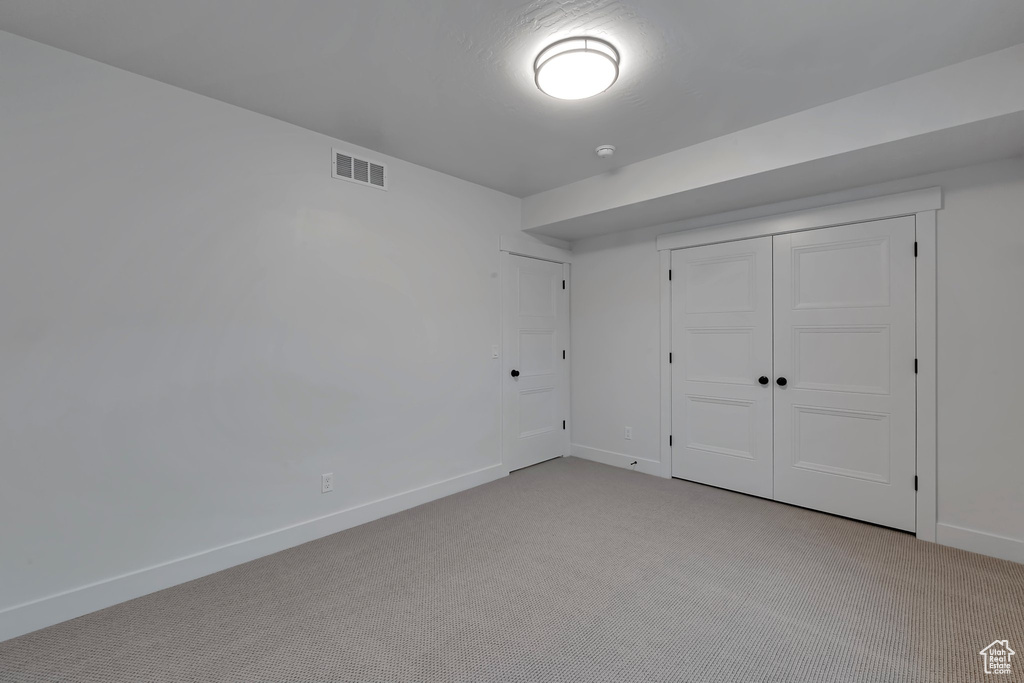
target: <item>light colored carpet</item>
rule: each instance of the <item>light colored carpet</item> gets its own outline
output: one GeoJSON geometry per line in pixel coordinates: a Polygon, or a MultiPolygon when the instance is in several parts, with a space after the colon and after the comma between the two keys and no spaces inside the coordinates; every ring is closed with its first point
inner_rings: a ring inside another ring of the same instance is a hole
{"type": "Polygon", "coordinates": [[[921,542],[905,534],[695,484],[652,477],[576,459],[558,459],[477,488],[265,558],[0,644],[0,677],[5,681],[698,681],[858,682],[986,680],[978,652],[993,640],[1006,638],[1020,654],[1014,675],[999,680],[1024,680],[1024,566],[921,542]]]}

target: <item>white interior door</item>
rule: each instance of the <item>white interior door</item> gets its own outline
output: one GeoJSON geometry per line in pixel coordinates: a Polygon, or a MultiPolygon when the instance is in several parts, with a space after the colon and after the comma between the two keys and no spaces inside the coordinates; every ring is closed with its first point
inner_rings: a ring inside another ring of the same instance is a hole
{"type": "Polygon", "coordinates": [[[772,461],[772,280],[772,237],[767,237],[672,251],[672,423],[673,427],[672,476],[770,498],[773,494],[772,461]]]}
{"type": "Polygon", "coordinates": [[[777,236],[774,240],[775,393],[775,499],[909,531],[915,530],[916,414],[914,217],[905,217],[777,236]]]}
{"type": "Polygon", "coordinates": [[[567,422],[569,416],[568,363],[569,315],[565,268],[562,264],[503,253],[502,258],[503,301],[503,459],[510,471],[570,453],[567,422]]]}

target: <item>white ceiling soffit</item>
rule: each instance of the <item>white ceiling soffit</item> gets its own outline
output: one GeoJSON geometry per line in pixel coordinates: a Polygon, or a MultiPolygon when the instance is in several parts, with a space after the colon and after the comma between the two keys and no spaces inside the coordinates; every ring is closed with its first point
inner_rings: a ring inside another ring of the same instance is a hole
{"type": "Polygon", "coordinates": [[[861,92],[1024,42],[1024,3],[1020,0],[737,0],[694,1],[664,0],[235,0],[1,0],[0,29],[314,130],[351,144],[422,165],[521,197],[527,196],[861,92]],[[542,94],[533,83],[533,60],[548,43],[575,34],[608,39],[621,53],[621,76],[610,90],[591,99],[567,103],[542,94]],[[594,148],[605,143],[618,147],[613,160],[598,160],[594,148]]]}
{"type": "Polygon", "coordinates": [[[529,233],[573,240],[876,183],[1024,153],[1024,44],[833,102],[525,198],[523,207],[524,229],[529,233]]]}

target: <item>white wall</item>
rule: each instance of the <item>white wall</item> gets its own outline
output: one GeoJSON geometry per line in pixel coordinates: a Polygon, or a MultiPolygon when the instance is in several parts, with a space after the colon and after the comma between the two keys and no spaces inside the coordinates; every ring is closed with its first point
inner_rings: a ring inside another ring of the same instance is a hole
{"type": "Polygon", "coordinates": [[[520,234],[520,200],[400,161],[367,153],[390,164],[389,193],[330,179],[330,138],[0,32],[0,544],[0,639],[500,476],[499,362],[490,358],[490,345],[499,343],[498,234],[520,234]],[[334,472],[336,492],[320,495],[320,474],[334,472]],[[444,485],[397,498],[388,497],[455,478],[444,485]],[[385,499],[357,514],[329,515],[385,499]],[[229,544],[259,536],[245,549],[229,544]]]}
{"type": "Polygon", "coordinates": [[[659,433],[660,398],[659,387],[660,348],[659,265],[654,240],[656,232],[641,230],[595,238],[573,243],[571,303],[572,387],[571,397],[573,454],[611,464],[627,464],[637,459],[636,469],[652,474],[660,474],[659,433]],[[632,440],[624,439],[625,426],[633,427],[632,440]]]}
{"type": "Polygon", "coordinates": [[[945,191],[944,209],[938,212],[938,511],[939,541],[1024,561],[1024,425],[1020,395],[1024,384],[1024,359],[1019,350],[1024,339],[1024,222],[1024,161],[1015,159],[938,173],[833,195],[687,222],[580,241],[574,244],[572,306],[574,454],[622,465],[641,458],[638,469],[661,473],[659,446],[659,257],[653,240],[658,234],[877,195],[940,185],[945,191]],[[623,426],[633,426],[633,441],[623,439],[623,426]]]}

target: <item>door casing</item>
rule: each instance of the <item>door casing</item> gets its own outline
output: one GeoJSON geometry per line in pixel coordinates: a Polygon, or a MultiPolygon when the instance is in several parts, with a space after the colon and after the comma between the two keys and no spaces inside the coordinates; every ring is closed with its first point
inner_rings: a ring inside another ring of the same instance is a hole
{"type": "Polygon", "coordinates": [[[501,460],[506,472],[511,470],[510,456],[505,452],[506,432],[509,426],[505,424],[505,397],[504,384],[507,371],[506,324],[505,295],[506,279],[509,275],[506,263],[506,255],[521,256],[561,264],[564,279],[566,283],[566,312],[569,318],[566,331],[565,346],[567,352],[565,374],[565,388],[563,402],[566,424],[564,439],[566,445],[562,457],[571,455],[571,432],[572,428],[571,413],[571,299],[569,295],[571,279],[571,251],[560,247],[509,236],[501,236],[499,252],[500,257],[499,284],[501,291],[499,313],[501,322],[499,364],[499,412],[501,460]]]}
{"type": "Polygon", "coordinates": [[[935,543],[937,522],[937,446],[936,343],[937,338],[936,295],[936,212],[942,208],[942,188],[935,187],[738,222],[661,235],[657,240],[660,259],[661,360],[660,365],[661,403],[661,476],[671,477],[672,449],[672,367],[668,360],[672,349],[671,250],[859,223],[904,216],[914,216],[917,251],[915,282],[916,286],[916,355],[918,368],[917,387],[916,463],[918,482],[916,509],[916,535],[918,539],[935,543]]]}

